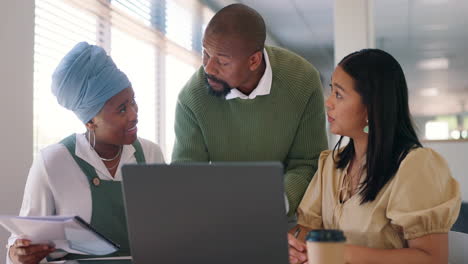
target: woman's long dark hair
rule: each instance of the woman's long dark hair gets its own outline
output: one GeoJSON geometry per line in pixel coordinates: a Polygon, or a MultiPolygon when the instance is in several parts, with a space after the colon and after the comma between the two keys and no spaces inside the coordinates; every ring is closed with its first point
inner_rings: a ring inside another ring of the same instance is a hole
{"type": "MultiPolygon", "coordinates": [[[[360,94],[362,102],[367,109],[369,130],[366,163],[367,177],[363,182],[359,193],[362,197],[361,204],[373,201],[384,186],[394,175],[397,171],[401,162],[411,149],[422,146],[418,139],[411,120],[408,102],[408,90],[404,74],[400,64],[389,54],[379,49],[366,49],[347,55],[338,65],[354,79],[356,91],[360,94]]],[[[337,156],[337,168],[344,169],[352,160],[355,154],[354,143],[352,139],[337,156]]],[[[333,152],[339,149],[343,138],[342,136],[335,146],[333,152]]]]}

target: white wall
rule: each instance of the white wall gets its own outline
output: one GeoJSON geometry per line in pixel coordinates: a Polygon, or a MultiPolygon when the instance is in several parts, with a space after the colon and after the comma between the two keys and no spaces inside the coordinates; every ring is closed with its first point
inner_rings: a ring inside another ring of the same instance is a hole
{"type": "Polygon", "coordinates": [[[334,44],[335,66],[344,57],[352,52],[365,48],[375,48],[375,36],[373,0],[355,0],[351,1],[347,0],[334,0],[334,44]]]}
{"type": "Polygon", "coordinates": [[[459,181],[463,200],[468,202],[468,141],[462,141],[458,142],[454,141],[449,141],[445,142],[439,141],[441,142],[423,142],[423,145],[433,149],[442,155],[447,161],[451,170],[453,177],[459,181]]]}
{"type": "MultiPolygon", "coordinates": [[[[1,0],[0,5],[0,100],[0,136],[2,143],[0,150],[0,214],[18,214],[21,203],[24,186],[28,171],[32,161],[33,141],[33,68],[34,0],[6,1],[1,0]]],[[[6,250],[4,246],[9,235],[6,231],[0,228],[0,263],[4,262],[6,250]]]]}

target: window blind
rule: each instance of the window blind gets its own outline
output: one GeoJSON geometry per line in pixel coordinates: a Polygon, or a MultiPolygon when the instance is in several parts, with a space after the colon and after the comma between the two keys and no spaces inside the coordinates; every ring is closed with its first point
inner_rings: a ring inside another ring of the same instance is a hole
{"type": "Polygon", "coordinates": [[[45,146],[57,142],[64,137],[74,132],[86,131],[84,125],[70,112],[58,105],[50,90],[51,76],[60,59],[77,43],[82,41],[101,46],[112,56],[118,67],[128,75],[136,94],[136,99],[139,106],[139,136],[158,142],[164,149],[166,158],[170,155],[171,147],[165,140],[173,140],[171,135],[165,136],[173,131],[173,117],[167,118],[173,113],[178,92],[182,86],[201,62],[200,51],[194,48],[193,42],[202,40],[194,38],[193,30],[201,30],[202,22],[206,21],[206,13],[199,1],[189,0],[36,0],[35,18],[34,85],[34,152],[45,146]]]}

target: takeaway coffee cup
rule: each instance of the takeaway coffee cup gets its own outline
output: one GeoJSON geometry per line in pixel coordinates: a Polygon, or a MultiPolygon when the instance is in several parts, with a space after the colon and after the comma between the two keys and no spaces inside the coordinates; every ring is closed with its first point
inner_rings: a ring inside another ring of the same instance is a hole
{"type": "Polygon", "coordinates": [[[307,235],[306,239],[308,259],[308,264],[344,264],[344,243],[346,239],[342,231],[340,230],[322,229],[317,230],[311,230],[307,235]]]}

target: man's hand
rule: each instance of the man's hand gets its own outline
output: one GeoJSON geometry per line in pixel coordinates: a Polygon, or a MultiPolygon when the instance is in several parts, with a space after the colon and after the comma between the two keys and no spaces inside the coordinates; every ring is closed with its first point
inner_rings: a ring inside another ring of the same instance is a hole
{"type": "Polygon", "coordinates": [[[307,252],[306,243],[302,242],[289,233],[288,234],[289,254],[289,260],[291,264],[294,264],[307,263],[307,252]]]}
{"type": "Polygon", "coordinates": [[[17,239],[14,244],[10,247],[9,252],[9,256],[13,263],[18,264],[36,264],[38,263],[49,254],[55,250],[53,246],[46,244],[36,244],[32,245],[30,240],[25,239],[17,239]]]}

